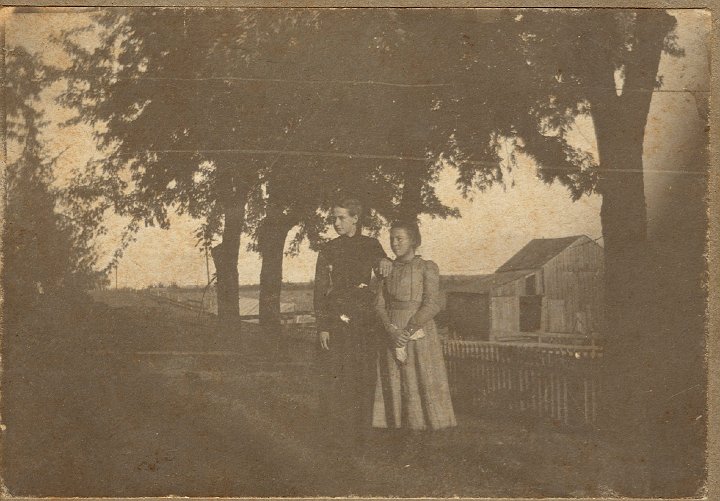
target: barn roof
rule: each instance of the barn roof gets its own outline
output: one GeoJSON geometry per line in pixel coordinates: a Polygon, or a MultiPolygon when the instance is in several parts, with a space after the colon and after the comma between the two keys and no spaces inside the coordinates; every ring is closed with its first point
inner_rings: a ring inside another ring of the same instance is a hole
{"type": "Polygon", "coordinates": [[[531,270],[539,268],[568,247],[580,238],[588,238],[580,235],[560,238],[533,239],[518,252],[500,267],[496,271],[496,273],[501,273],[522,270],[531,270]]]}

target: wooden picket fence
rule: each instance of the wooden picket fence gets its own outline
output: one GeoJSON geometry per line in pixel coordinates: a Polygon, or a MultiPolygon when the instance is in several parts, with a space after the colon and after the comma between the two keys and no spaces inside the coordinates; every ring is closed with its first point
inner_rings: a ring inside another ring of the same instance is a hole
{"type": "Polygon", "coordinates": [[[454,405],[459,409],[474,412],[494,411],[517,416],[524,415],[534,419],[542,419],[566,427],[592,429],[597,426],[601,390],[599,368],[603,353],[600,347],[592,346],[457,340],[448,339],[443,341],[443,348],[454,405]]]}
{"type": "MultiPolygon", "coordinates": [[[[591,344],[559,344],[564,338],[548,343],[539,338],[535,341],[480,341],[443,338],[442,344],[454,407],[464,412],[475,413],[492,412],[511,417],[525,416],[532,421],[547,421],[568,429],[592,430],[597,427],[601,395],[600,370],[604,350],[592,340],[591,344]]],[[[307,342],[317,342],[315,323],[295,324],[287,313],[284,324],[286,336],[307,342]]],[[[313,312],[300,312],[309,316],[313,312]]]]}

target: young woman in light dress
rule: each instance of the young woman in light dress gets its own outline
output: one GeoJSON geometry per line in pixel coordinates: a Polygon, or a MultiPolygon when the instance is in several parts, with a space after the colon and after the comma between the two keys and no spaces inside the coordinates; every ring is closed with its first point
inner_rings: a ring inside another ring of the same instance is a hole
{"type": "Polygon", "coordinates": [[[415,253],[421,242],[421,236],[416,223],[396,222],[391,226],[390,235],[391,247],[396,256],[391,273],[380,282],[375,301],[375,310],[385,330],[379,347],[378,372],[373,410],[373,427],[380,428],[415,430],[436,430],[456,426],[456,421],[451,400],[441,344],[433,318],[440,311],[439,296],[439,268],[434,262],[423,259],[415,253]]]}

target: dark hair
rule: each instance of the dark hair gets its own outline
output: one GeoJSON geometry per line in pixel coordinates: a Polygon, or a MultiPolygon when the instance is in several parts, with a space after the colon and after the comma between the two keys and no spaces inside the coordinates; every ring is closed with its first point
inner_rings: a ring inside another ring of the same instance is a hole
{"type": "Polygon", "coordinates": [[[392,223],[390,229],[401,229],[405,230],[413,242],[413,247],[416,249],[421,246],[422,240],[420,231],[417,222],[411,221],[401,220],[397,220],[392,223]]]}
{"type": "Polygon", "coordinates": [[[358,216],[357,228],[360,229],[362,225],[363,205],[358,199],[352,198],[345,198],[335,203],[333,206],[334,207],[346,209],[351,216],[358,216]]]}

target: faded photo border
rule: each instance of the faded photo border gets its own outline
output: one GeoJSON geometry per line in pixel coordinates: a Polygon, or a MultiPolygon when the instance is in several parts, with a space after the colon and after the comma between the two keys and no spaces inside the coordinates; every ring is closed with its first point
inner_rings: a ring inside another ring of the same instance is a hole
{"type": "MultiPolygon", "coordinates": [[[[26,7],[66,10],[78,7],[156,7],[160,6],[199,7],[265,7],[280,8],[301,7],[318,8],[357,7],[410,8],[414,7],[435,8],[533,8],[650,8],[673,9],[708,9],[712,14],[711,43],[711,73],[710,144],[707,208],[709,228],[707,238],[707,280],[706,284],[708,295],[706,342],[708,375],[707,379],[708,427],[707,465],[708,469],[706,499],[720,499],[720,294],[717,289],[720,282],[720,254],[718,247],[720,236],[720,155],[720,111],[716,103],[720,102],[720,87],[717,74],[720,52],[720,21],[718,13],[720,1],[696,2],[683,0],[670,2],[666,1],[599,1],[585,0],[567,1],[545,0],[528,0],[522,3],[509,0],[479,3],[470,1],[429,0],[421,1],[348,1],[334,0],[306,1],[297,0],[275,1],[210,1],[204,0],[143,2],[139,1],[106,1],[84,2],[57,0],[50,2],[31,0],[20,1],[6,0],[1,8],[26,7]]],[[[625,499],[621,498],[592,498],[597,499],[625,499]]],[[[195,499],[218,499],[201,497],[195,499]]],[[[23,499],[18,496],[11,499],[23,499]]]]}

